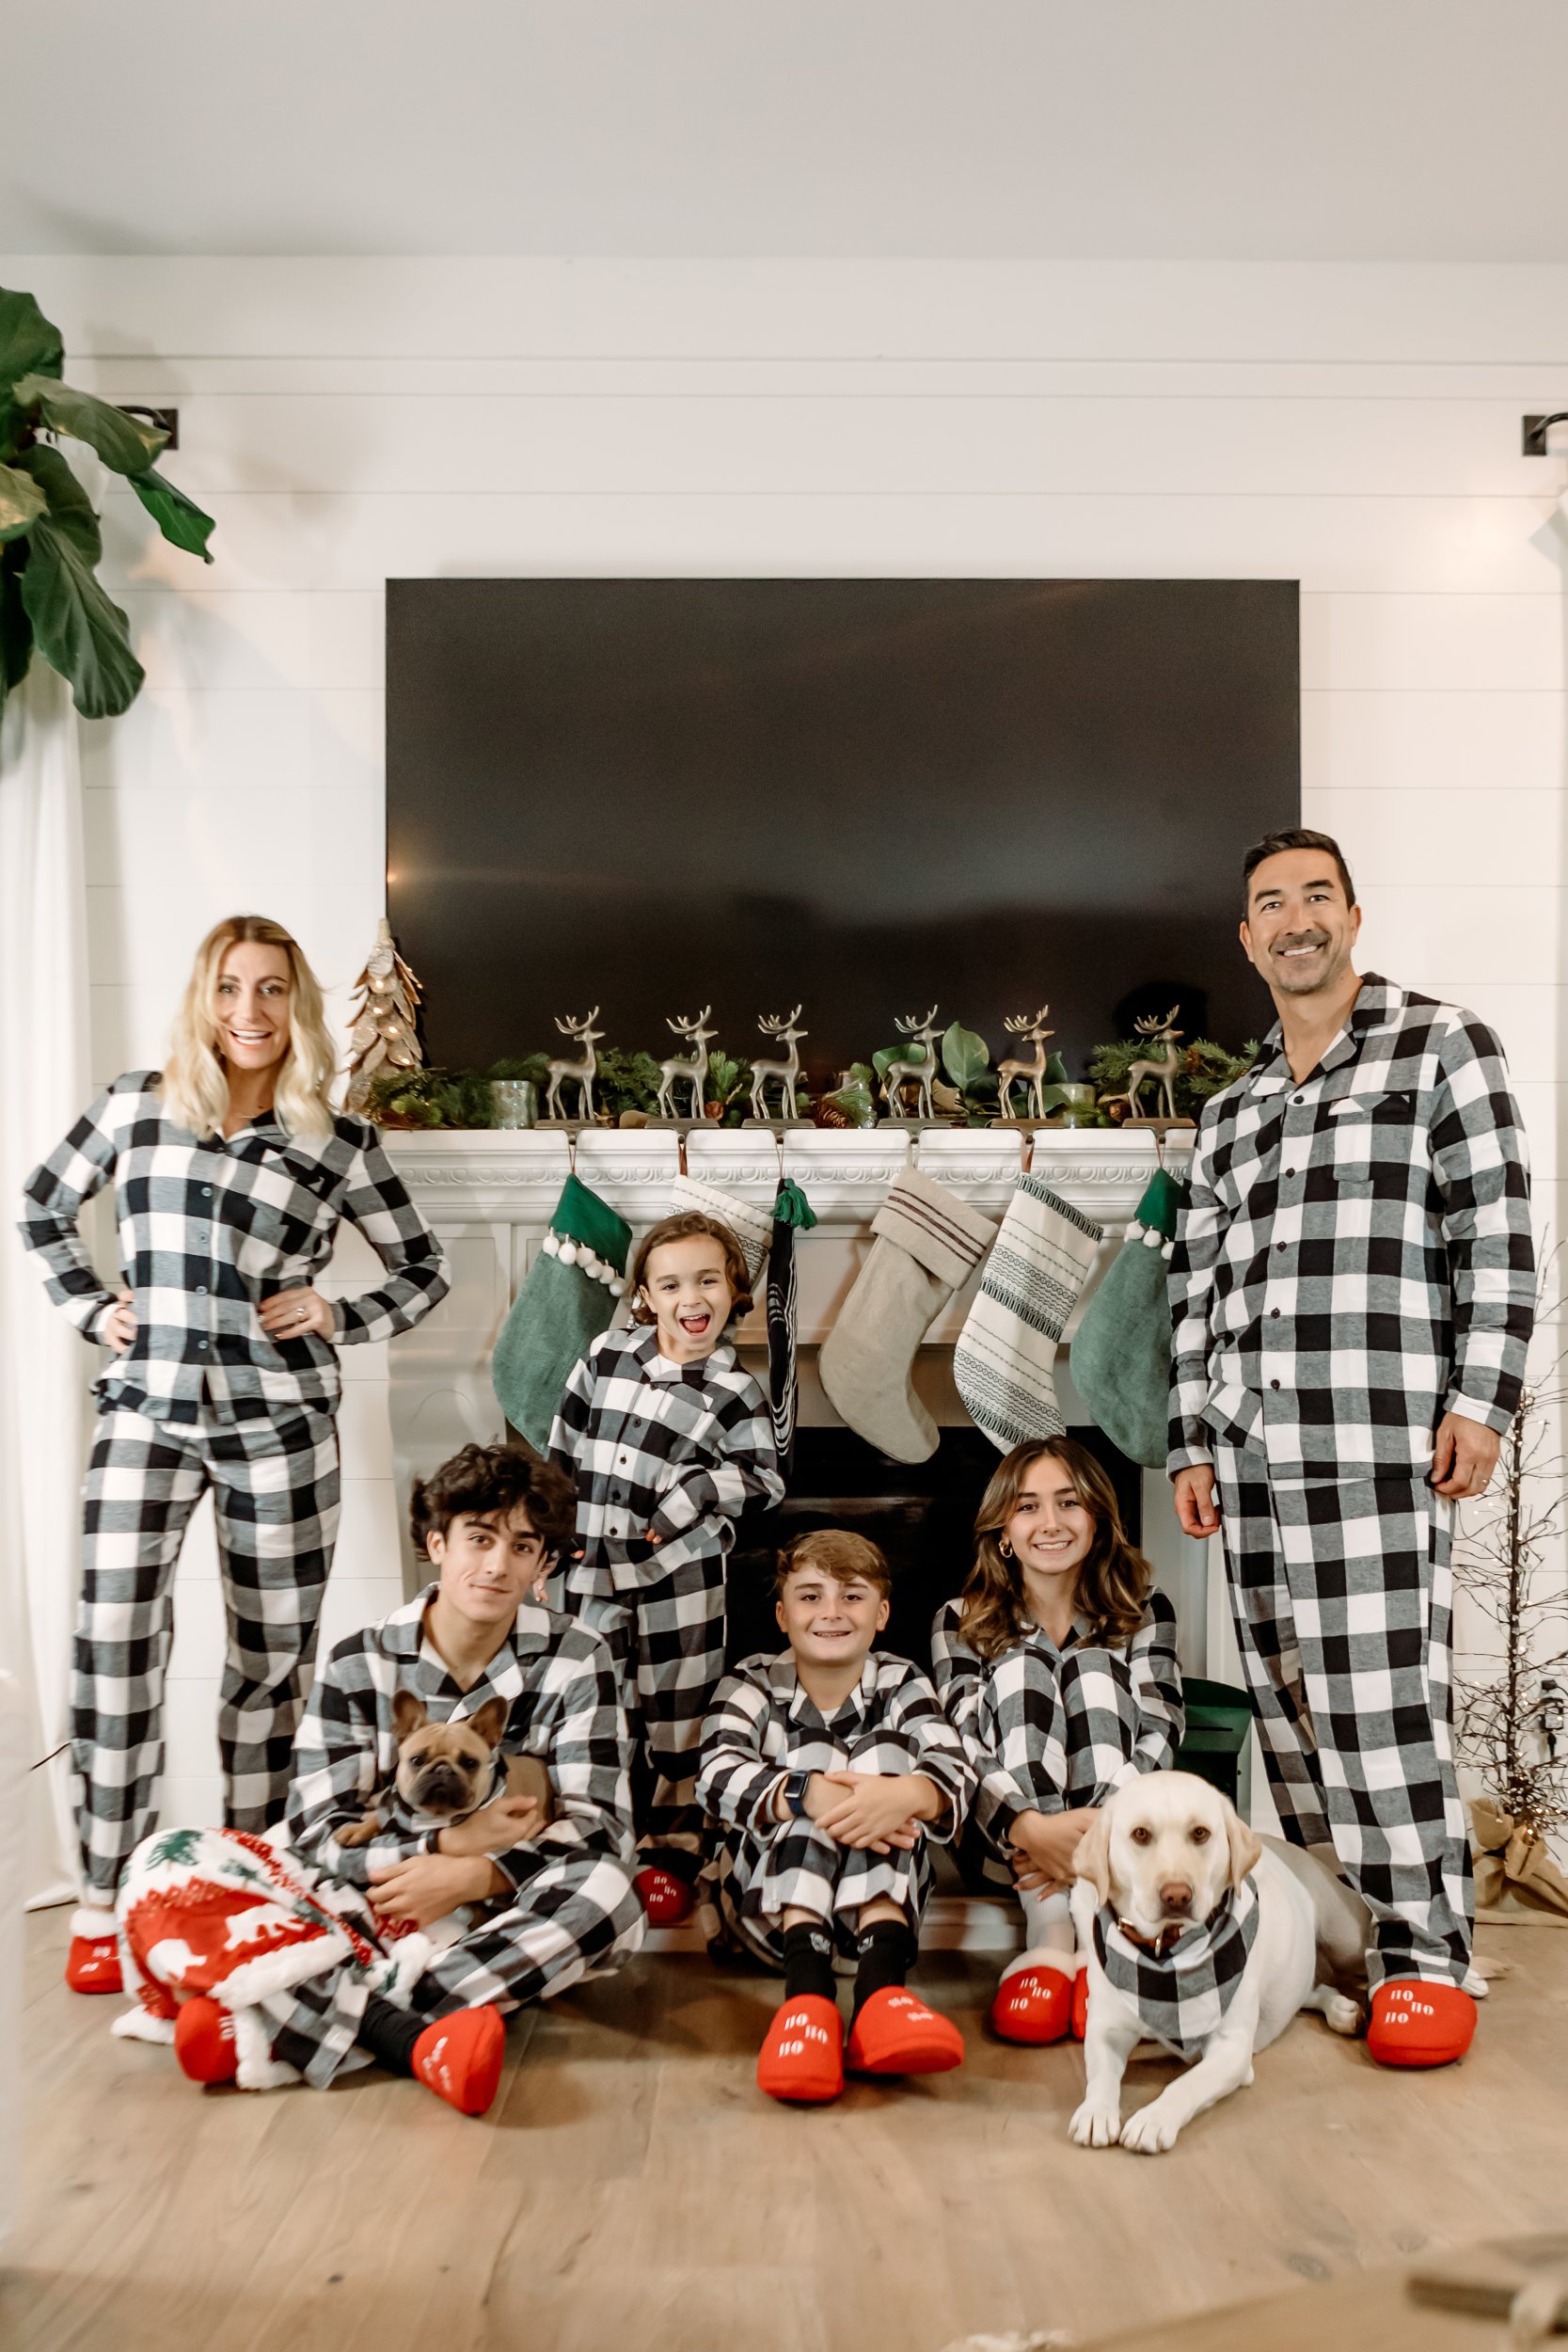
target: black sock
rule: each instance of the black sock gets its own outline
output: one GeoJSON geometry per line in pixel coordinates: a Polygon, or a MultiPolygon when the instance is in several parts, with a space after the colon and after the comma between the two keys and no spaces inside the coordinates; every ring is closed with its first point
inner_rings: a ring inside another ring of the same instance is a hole
{"type": "Polygon", "coordinates": [[[879,1920],[862,1932],[857,1941],[857,1969],[854,1985],[854,2011],[856,2015],[872,1994],[889,1987],[902,1987],[917,1952],[916,1937],[904,1919],[879,1920]]]}
{"type": "Polygon", "coordinates": [[[407,2075],[412,2074],[414,2046],[429,2020],[412,2011],[398,2009],[376,1995],[368,1995],[356,2040],[357,2043],[389,2071],[407,2075]]]}
{"type": "Polygon", "coordinates": [[[803,1922],[784,1930],[782,1939],[785,1973],[784,2000],[814,1994],[836,2001],[832,1936],[821,1926],[803,1922]]]}

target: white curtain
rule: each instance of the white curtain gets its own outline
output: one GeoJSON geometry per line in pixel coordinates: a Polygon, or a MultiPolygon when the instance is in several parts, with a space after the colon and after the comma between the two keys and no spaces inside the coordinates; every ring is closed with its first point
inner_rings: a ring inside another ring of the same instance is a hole
{"type": "MultiPolygon", "coordinates": [[[[68,1736],[68,1673],[80,1549],[79,1518],[91,1356],[80,1338],[50,1302],[16,1235],[24,1180],[76,1120],[89,1100],[88,990],[78,723],[64,681],[36,658],[26,682],[8,698],[0,725],[0,1662],[23,1686],[33,1758],[58,1748],[68,1736]]],[[[67,1899],[75,1889],[64,1757],[29,1773],[25,1888],[33,1904],[67,1899]]]]}

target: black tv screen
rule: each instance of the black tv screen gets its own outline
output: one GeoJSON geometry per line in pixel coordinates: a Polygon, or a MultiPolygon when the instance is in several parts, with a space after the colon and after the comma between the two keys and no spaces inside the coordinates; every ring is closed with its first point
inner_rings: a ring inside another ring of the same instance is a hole
{"type": "Polygon", "coordinates": [[[388,581],[387,742],[389,914],[401,946],[424,984],[427,1057],[457,1068],[564,1046],[553,1017],[598,1007],[607,1045],[677,1054],[666,1019],[711,1006],[717,1052],[766,1053],[756,1019],[802,1006],[804,1069],[815,1085],[897,1040],[896,1019],[927,1012],[979,1031],[998,1059],[1012,1049],[1003,1022],[1049,1003],[1055,1049],[1077,1078],[1092,1047],[1180,1001],[1181,1030],[1236,1047],[1268,1024],[1268,997],[1236,946],[1241,853],[1267,830],[1299,822],[1298,590],[1288,581],[786,579],[520,579],[388,581]]]}

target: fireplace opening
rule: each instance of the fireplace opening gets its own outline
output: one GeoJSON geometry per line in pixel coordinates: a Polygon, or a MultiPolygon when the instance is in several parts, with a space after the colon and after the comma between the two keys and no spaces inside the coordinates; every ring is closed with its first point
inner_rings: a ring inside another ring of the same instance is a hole
{"type": "MultiPolygon", "coordinates": [[[[795,1536],[817,1528],[839,1527],[865,1535],[882,1549],[895,1574],[890,1621],[877,1644],[928,1668],[930,1627],[937,1609],[961,1588],[973,1559],[973,1521],[987,1483],[1002,1456],[989,1438],[972,1425],[943,1428],[936,1454],[919,1466],[895,1462],[840,1425],[800,1427],[787,1496],[778,1511],[743,1517],[729,1566],[726,1653],[730,1663],[759,1651],[774,1654],[784,1645],[774,1614],[773,1583],[777,1549],[795,1536]]],[[[1103,1464],[1114,1484],[1129,1539],[1141,1541],[1142,1471],[1099,1430],[1085,1425],[1069,1432],[1103,1464]]]]}

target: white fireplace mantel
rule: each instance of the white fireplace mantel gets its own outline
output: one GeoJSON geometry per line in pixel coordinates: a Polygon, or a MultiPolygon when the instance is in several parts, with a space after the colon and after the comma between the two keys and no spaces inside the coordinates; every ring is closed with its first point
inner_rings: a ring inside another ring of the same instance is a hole
{"type": "MultiPolygon", "coordinates": [[[[385,1139],[406,1185],[435,1227],[455,1220],[500,1220],[544,1231],[570,1168],[637,1228],[667,1212],[670,1187],[680,1164],[680,1136],[668,1130],[587,1130],[571,1146],[563,1130],[409,1131],[388,1133],[385,1139]]],[[[799,1181],[822,1226],[862,1228],[909,1161],[986,1213],[1000,1216],[1024,1161],[1027,1138],[1018,1130],[928,1128],[920,1131],[796,1129],[777,1139],[762,1130],[691,1130],[685,1138],[688,1171],[762,1207],[771,1204],[782,1173],[799,1181]]],[[[1146,1131],[1083,1130],[1035,1134],[1031,1165],[1063,1199],[1119,1232],[1158,1164],[1154,1136],[1146,1131]]],[[[1191,1137],[1177,1132],[1166,1140],[1166,1163],[1184,1168],[1191,1137]]]]}

